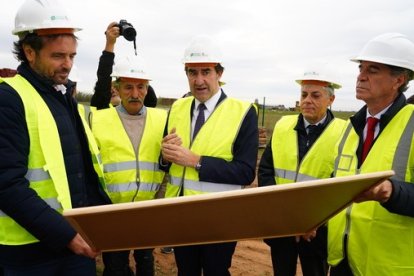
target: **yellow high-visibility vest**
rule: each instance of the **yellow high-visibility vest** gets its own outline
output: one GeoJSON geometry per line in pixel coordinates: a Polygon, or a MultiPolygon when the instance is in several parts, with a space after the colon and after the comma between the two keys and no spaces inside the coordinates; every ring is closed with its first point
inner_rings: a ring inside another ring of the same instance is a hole
{"type": "MultiPolygon", "coordinates": [[[[182,138],[182,145],[198,155],[213,156],[229,161],[233,159],[232,147],[242,124],[244,118],[251,107],[250,103],[230,98],[226,98],[218,105],[202,127],[191,144],[191,124],[190,115],[192,102],[195,97],[187,97],[177,100],[171,107],[168,124],[168,133],[172,128],[176,128],[176,133],[182,138]]],[[[181,166],[173,163],[170,168],[170,180],[167,186],[166,193],[166,197],[177,197],[183,187],[183,195],[191,195],[239,189],[241,189],[241,185],[224,184],[212,183],[199,181],[198,173],[194,168],[181,166]]]]}
{"type": "MultiPolygon", "coordinates": [[[[354,275],[375,276],[380,275],[389,276],[414,275],[414,218],[391,213],[374,200],[361,203],[354,204],[331,219],[328,224],[328,262],[334,266],[340,263],[344,256],[344,238],[347,234],[347,250],[348,261],[354,275]]],[[[338,154],[335,165],[336,176],[341,176],[388,170],[394,169],[396,175],[391,178],[410,183],[414,183],[414,161],[413,154],[414,136],[414,105],[407,105],[397,113],[382,131],[376,140],[361,167],[358,170],[358,158],[356,154],[360,138],[349,121],[343,137],[339,143],[338,154]]]]}
{"type": "MultiPolygon", "coordinates": [[[[54,119],[48,107],[40,95],[30,83],[19,74],[11,78],[0,79],[0,82],[5,82],[11,86],[17,92],[21,98],[24,106],[26,120],[30,142],[30,147],[28,159],[28,170],[26,176],[30,186],[38,195],[54,209],[60,212],[66,209],[72,208],[70,194],[60,139],[57,127],[54,119]]],[[[0,244],[9,245],[20,245],[38,242],[38,240],[9,216],[0,210],[0,244]]],[[[95,168],[102,168],[101,165],[95,163],[99,162],[99,157],[96,144],[85,120],[82,120],[88,138],[90,150],[96,154],[92,156],[95,168]]],[[[97,173],[103,175],[97,171],[97,173]]]]}
{"type": "Polygon", "coordinates": [[[163,180],[164,172],[159,169],[158,160],[161,150],[161,145],[167,114],[164,110],[146,107],[147,111],[145,125],[138,151],[138,161],[135,151],[116,109],[111,107],[106,109],[94,111],[92,117],[92,131],[100,149],[104,166],[104,175],[108,193],[113,203],[118,203],[153,199],[163,180]]]}
{"type": "Polygon", "coordinates": [[[340,137],[346,123],[343,119],[334,118],[326,127],[323,132],[314,143],[302,160],[299,165],[299,153],[297,131],[294,129],[298,120],[298,115],[288,115],[282,117],[275,125],[272,138],[272,150],[276,184],[281,184],[320,179],[331,177],[334,170],[334,163],[335,153],[332,149],[334,148],[340,137]]]}

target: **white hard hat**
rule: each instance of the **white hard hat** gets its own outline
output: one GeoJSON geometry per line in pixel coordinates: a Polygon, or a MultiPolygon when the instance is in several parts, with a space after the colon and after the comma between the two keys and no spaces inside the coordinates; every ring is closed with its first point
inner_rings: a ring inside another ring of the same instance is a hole
{"type": "Polygon", "coordinates": [[[149,75],[148,77],[144,59],[140,56],[129,56],[122,58],[117,62],[115,64],[111,77],[119,78],[119,77],[139,79],[148,80],[150,80],[149,75]]]}
{"type": "Polygon", "coordinates": [[[199,35],[194,37],[188,46],[185,50],[184,55],[182,62],[185,64],[190,63],[222,63],[222,56],[220,50],[216,44],[212,39],[212,38],[206,35],[199,35]]]}
{"type": "Polygon", "coordinates": [[[351,61],[359,62],[362,61],[368,61],[380,63],[388,65],[395,66],[408,69],[414,72],[414,43],[409,40],[405,35],[397,33],[387,33],[378,36],[372,39],[367,43],[359,54],[359,55],[351,59],[351,61]]]}
{"type": "Polygon", "coordinates": [[[75,65],[72,66],[68,79],[69,78],[71,81],[76,82],[80,82],[82,79],[81,80],[80,75],[78,67],[75,65]]]}
{"type": "Polygon", "coordinates": [[[295,80],[298,84],[302,85],[303,80],[304,81],[319,81],[328,83],[332,88],[337,89],[341,88],[342,86],[338,82],[335,76],[331,73],[326,70],[327,68],[322,67],[317,69],[313,68],[310,68],[304,71],[303,75],[299,77],[299,78],[295,80]]]}
{"type": "Polygon", "coordinates": [[[15,28],[12,32],[13,34],[18,35],[24,32],[32,32],[36,30],[49,29],[72,29],[72,32],[81,30],[80,28],[74,26],[68,16],[68,14],[65,9],[58,0],[26,0],[22,6],[19,9],[15,17],[15,28]]]}

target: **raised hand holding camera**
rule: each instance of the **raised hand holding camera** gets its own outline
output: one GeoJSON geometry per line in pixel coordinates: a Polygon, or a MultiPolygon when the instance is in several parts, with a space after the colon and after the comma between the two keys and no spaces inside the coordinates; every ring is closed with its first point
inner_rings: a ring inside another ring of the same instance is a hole
{"type": "MultiPolygon", "coordinates": [[[[113,27],[117,27],[119,30],[119,34],[117,29],[116,31],[117,33],[115,37],[122,36],[126,39],[126,40],[135,42],[134,43],[135,56],[136,54],[137,56],[136,43],[136,37],[137,33],[135,29],[131,23],[127,22],[128,21],[124,19],[120,19],[119,23],[114,22],[110,24],[113,26],[109,26],[106,32],[105,33],[107,36],[107,40],[108,38],[108,32],[110,32],[113,27]]],[[[114,40],[111,45],[115,44],[114,40]]],[[[113,47],[112,45],[112,50],[111,52],[113,52],[113,47]]],[[[112,39],[116,40],[116,37],[112,39]]]]}
{"type": "Polygon", "coordinates": [[[131,23],[128,23],[126,20],[122,19],[121,19],[118,25],[119,29],[119,34],[123,36],[124,36],[125,39],[129,41],[135,41],[137,32],[136,31],[131,23]]]}
{"type": "Polygon", "coordinates": [[[125,19],[121,19],[118,25],[119,29],[119,34],[123,36],[126,40],[135,42],[134,43],[135,56],[136,54],[137,56],[136,43],[136,35],[137,33],[135,29],[132,24],[127,22],[125,19]]]}

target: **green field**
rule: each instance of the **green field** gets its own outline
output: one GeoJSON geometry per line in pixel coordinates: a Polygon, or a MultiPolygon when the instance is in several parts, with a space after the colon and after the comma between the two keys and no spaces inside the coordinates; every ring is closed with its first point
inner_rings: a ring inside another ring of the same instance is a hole
{"type": "MultiPolygon", "coordinates": [[[[259,127],[265,127],[267,131],[268,139],[271,135],[275,124],[282,116],[287,115],[292,115],[300,113],[297,111],[291,111],[269,110],[265,110],[264,117],[263,114],[263,110],[259,108],[259,127]]],[[[356,112],[341,112],[333,111],[335,117],[345,119],[345,120],[355,113],[356,112]]]]}

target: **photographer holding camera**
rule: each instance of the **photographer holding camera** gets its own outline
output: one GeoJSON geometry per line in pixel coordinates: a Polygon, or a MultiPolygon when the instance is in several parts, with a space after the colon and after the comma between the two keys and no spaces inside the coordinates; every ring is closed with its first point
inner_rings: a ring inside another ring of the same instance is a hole
{"type": "MultiPolygon", "coordinates": [[[[135,40],[136,32],[132,25],[125,20],[120,20],[120,22],[113,22],[109,24],[105,32],[106,38],[106,44],[99,61],[97,72],[97,81],[95,85],[94,92],[90,104],[98,109],[104,109],[109,107],[109,104],[116,106],[120,104],[120,98],[118,94],[117,87],[113,85],[112,79],[111,75],[115,57],[114,50],[116,41],[119,36],[122,35],[128,40],[132,39],[135,40]]],[[[150,85],[148,88],[148,92],[145,98],[144,105],[148,107],[155,107],[157,103],[157,98],[154,90],[150,85]]]]}
{"type": "MultiPolygon", "coordinates": [[[[118,107],[117,109],[111,108],[114,110],[122,109],[120,94],[123,98],[124,89],[120,81],[112,81],[111,73],[112,75],[115,56],[114,51],[116,40],[121,35],[121,31],[126,38],[130,38],[132,25],[128,23],[121,25],[127,21],[120,20],[120,24],[113,22],[109,24],[105,33],[106,37],[106,41],[105,48],[100,58],[97,73],[98,79],[95,86],[95,90],[91,100],[91,106],[95,106],[98,109],[107,109],[109,111],[110,104],[118,107]],[[125,29],[126,26],[130,29],[125,29]]],[[[129,266],[129,258],[130,250],[125,251],[107,252],[102,253],[103,262],[105,266],[103,274],[105,276],[134,275],[129,266]]],[[[153,249],[140,249],[134,251],[134,257],[136,265],[136,275],[143,276],[154,276],[154,264],[153,249]]],[[[155,107],[157,100],[153,89],[148,85],[147,93],[144,99],[144,105],[148,107],[155,107]]],[[[94,111],[93,121],[99,118],[98,111],[94,111]]],[[[147,115],[138,116],[140,117],[148,116],[153,113],[152,110],[147,110],[147,115]]],[[[97,132],[96,126],[92,122],[92,127],[97,132]]],[[[124,131],[128,132],[131,127],[127,127],[124,131]]],[[[138,131],[134,130],[134,133],[141,133],[138,131]]],[[[141,124],[136,123],[133,125],[137,126],[141,124]]],[[[98,138],[95,133],[95,138],[98,138]]]]}

